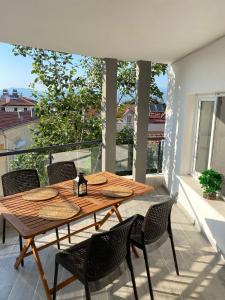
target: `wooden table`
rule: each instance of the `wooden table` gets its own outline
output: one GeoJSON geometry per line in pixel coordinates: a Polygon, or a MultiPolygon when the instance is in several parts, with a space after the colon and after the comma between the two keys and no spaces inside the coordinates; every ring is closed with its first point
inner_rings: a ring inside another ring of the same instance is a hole
{"type": "MultiPolygon", "coordinates": [[[[46,201],[33,202],[27,201],[22,198],[23,193],[18,194],[1,198],[0,205],[0,211],[4,217],[16,230],[25,240],[25,244],[21,253],[17,258],[15,263],[15,267],[17,270],[21,262],[26,256],[33,255],[39,271],[46,294],[48,300],[51,300],[52,289],[50,289],[42,266],[38,252],[39,251],[69,237],[68,234],[62,237],[39,247],[36,247],[34,236],[45,233],[50,230],[57,228],[72,221],[76,221],[101,210],[108,208],[110,209],[101,221],[95,222],[83,228],[71,233],[70,236],[94,226],[98,230],[114,212],[121,223],[122,218],[119,212],[118,208],[121,203],[136,195],[140,195],[146,192],[152,191],[153,187],[136,182],[116,175],[108,172],[101,172],[95,175],[98,176],[105,176],[108,182],[102,185],[88,186],[88,196],[82,197],[77,197],[73,195],[73,183],[71,180],[53,185],[51,186],[59,190],[58,196],[53,199],[46,201]],[[81,207],[80,213],[76,216],[70,219],[55,221],[51,221],[43,219],[38,216],[40,210],[43,206],[54,202],[58,203],[65,200],[78,205],[81,207]],[[105,187],[114,184],[133,189],[133,195],[125,198],[109,198],[102,195],[100,191],[105,187]],[[31,247],[31,251],[27,250],[31,247]]],[[[73,276],[58,285],[57,291],[77,278],[73,276]]]]}

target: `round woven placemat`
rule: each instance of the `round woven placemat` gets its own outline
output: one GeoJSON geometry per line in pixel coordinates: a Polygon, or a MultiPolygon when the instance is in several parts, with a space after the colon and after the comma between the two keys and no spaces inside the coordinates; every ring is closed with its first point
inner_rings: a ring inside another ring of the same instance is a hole
{"type": "Polygon", "coordinates": [[[85,178],[88,182],[87,181],[88,185],[98,185],[103,184],[107,182],[107,178],[103,176],[89,175],[87,176],[85,176],[85,178]]]}
{"type": "Polygon", "coordinates": [[[118,197],[119,198],[131,196],[133,194],[133,190],[129,188],[123,187],[116,185],[112,185],[107,187],[105,187],[102,191],[101,189],[101,193],[105,196],[116,198],[118,197]]]}
{"type": "Polygon", "coordinates": [[[55,220],[59,220],[71,218],[78,214],[80,211],[80,207],[74,204],[66,202],[62,202],[60,203],[50,204],[43,207],[39,212],[39,217],[41,217],[41,218],[54,221],[55,220]]]}
{"type": "Polygon", "coordinates": [[[58,194],[58,190],[53,188],[47,187],[45,188],[39,188],[31,190],[23,194],[22,197],[24,200],[31,201],[42,201],[50,199],[56,197],[58,194]]]}

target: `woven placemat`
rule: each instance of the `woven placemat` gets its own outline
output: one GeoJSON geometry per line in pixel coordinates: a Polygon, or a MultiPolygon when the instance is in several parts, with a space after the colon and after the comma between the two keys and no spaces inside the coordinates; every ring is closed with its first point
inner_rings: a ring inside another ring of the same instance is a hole
{"type": "Polygon", "coordinates": [[[59,220],[71,218],[78,214],[80,211],[80,207],[77,205],[67,202],[62,202],[60,203],[50,204],[43,207],[39,212],[39,217],[41,217],[41,218],[54,221],[55,220],[59,220]]]}
{"type": "Polygon", "coordinates": [[[87,181],[88,185],[98,185],[103,184],[107,182],[107,178],[103,176],[89,175],[87,176],[85,176],[85,178],[88,182],[87,181]]]}
{"type": "Polygon", "coordinates": [[[133,190],[129,188],[124,187],[116,185],[113,185],[106,187],[100,191],[105,196],[116,198],[118,197],[119,198],[131,196],[133,194],[133,190]]]}
{"type": "Polygon", "coordinates": [[[53,188],[47,187],[45,188],[39,188],[31,190],[23,194],[22,197],[24,200],[31,201],[41,201],[48,200],[57,196],[58,194],[58,190],[53,188]]]}

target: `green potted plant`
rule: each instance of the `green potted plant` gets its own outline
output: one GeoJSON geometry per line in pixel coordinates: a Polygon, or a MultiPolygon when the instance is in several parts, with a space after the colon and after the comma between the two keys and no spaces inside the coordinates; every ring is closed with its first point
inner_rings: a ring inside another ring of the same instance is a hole
{"type": "Polygon", "coordinates": [[[216,193],[220,191],[221,190],[222,182],[222,178],[221,174],[212,169],[208,169],[210,170],[205,170],[199,178],[199,181],[203,190],[203,197],[207,199],[214,200],[216,199],[216,193]]]}

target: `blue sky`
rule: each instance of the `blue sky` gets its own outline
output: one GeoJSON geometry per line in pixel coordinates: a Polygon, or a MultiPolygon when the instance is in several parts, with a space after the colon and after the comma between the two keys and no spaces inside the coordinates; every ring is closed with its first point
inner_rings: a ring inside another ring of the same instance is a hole
{"type": "MultiPolygon", "coordinates": [[[[12,46],[8,44],[0,43],[0,90],[4,88],[12,88],[10,87],[19,88],[28,88],[30,83],[33,81],[33,77],[31,73],[32,67],[32,60],[28,57],[25,58],[21,56],[14,56],[12,52],[12,46]]],[[[160,89],[166,89],[167,85],[167,76],[159,76],[156,80],[160,89]]],[[[79,59],[79,56],[74,55],[74,59],[77,60],[79,59]]]]}

